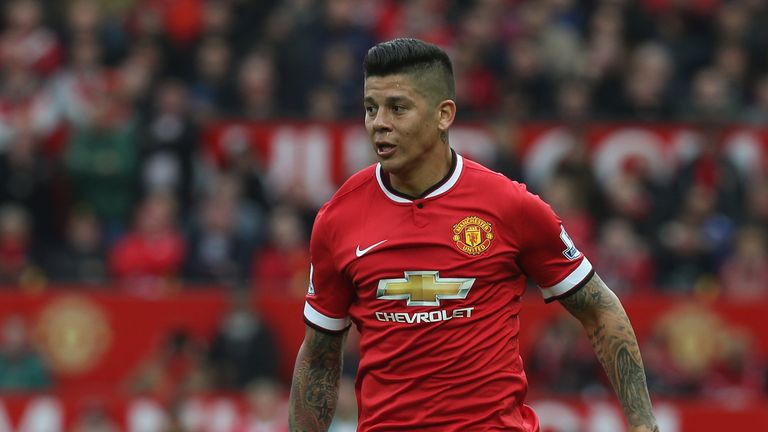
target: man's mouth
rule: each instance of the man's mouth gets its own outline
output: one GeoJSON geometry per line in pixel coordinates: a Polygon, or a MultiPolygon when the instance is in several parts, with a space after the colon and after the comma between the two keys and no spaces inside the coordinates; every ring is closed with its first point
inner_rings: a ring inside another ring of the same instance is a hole
{"type": "Polygon", "coordinates": [[[386,142],[376,142],[375,144],[377,155],[381,157],[389,157],[393,155],[396,149],[396,146],[390,143],[386,142]]]}

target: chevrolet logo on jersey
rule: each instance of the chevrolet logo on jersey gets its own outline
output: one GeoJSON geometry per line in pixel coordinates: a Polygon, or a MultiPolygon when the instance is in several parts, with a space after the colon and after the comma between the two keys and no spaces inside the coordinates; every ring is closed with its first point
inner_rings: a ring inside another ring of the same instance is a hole
{"type": "Polygon", "coordinates": [[[407,300],[407,306],[440,306],[440,300],[465,299],[475,280],[474,278],[440,278],[438,271],[404,271],[405,278],[385,279],[378,281],[377,298],[385,300],[407,300]]]}

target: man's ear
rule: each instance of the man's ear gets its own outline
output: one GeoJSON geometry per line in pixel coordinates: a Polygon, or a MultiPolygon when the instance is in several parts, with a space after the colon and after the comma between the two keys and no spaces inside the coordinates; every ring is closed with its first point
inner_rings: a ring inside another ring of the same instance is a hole
{"type": "Polygon", "coordinates": [[[447,99],[439,103],[437,112],[438,118],[438,128],[444,132],[448,130],[453,123],[455,119],[456,111],[456,105],[453,100],[447,99]]]}

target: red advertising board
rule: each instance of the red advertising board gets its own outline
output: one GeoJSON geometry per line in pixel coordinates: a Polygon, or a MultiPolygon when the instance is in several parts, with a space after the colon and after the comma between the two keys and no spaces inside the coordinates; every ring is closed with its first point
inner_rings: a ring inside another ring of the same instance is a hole
{"type": "MultiPolygon", "coordinates": [[[[53,289],[37,295],[5,293],[0,294],[0,316],[20,314],[28,318],[33,325],[35,337],[56,370],[57,389],[65,392],[91,389],[96,392],[111,391],[122,383],[174,330],[182,329],[202,341],[210,340],[227,309],[230,300],[225,291],[217,289],[182,292],[158,298],[144,298],[127,294],[53,289]]],[[[655,324],[666,317],[705,316],[708,323],[742,329],[750,334],[756,350],[762,355],[768,352],[768,320],[764,320],[768,305],[768,301],[741,303],[655,296],[625,299],[624,303],[641,340],[650,332],[655,324]]],[[[303,336],[302,300],[290,298],[261,298],[253,300],[254,305],[279,341],[282,380],[289,382],[294,357],[303,336]]],[[[526,295],[522,314],[521,348],[524,355],[529,351],[536,338],[552,319],[565,313],[559,305],[545,305],[534,291],[526,295]]]]}
{"type": "MultiPolygon", "coordinates": [[[[479,162],[492,166],[499,146],[507,146],[518,154],[526,181],[533,186],[548,176],[559,161],[583,145],[599,179],[607,181],[633,159],[643,161],[653,175],[663,180],[683,161],[695,154],[705,133],[696,127],[685,125],[591,124],[578,129],[556,124],[537,124],[511,125],[504,135],[495,134],[487,125],[463,123],[451,128],[450,143],[458,152],[479,162]]],[[[299,185],[321,204],[354,172],[374,162],[374,154],[361,123],[344,123],[273,122],[264,123],[226,121],[211,126],[202,134],[207,156],[216,164],[226,164],[227,157],[239,157],[244,149],[251,149],[263,165],[269,184],[280,192],[299,185]]],[[[714,138],[722,148],[725,156],[730,158],[744,174],[765,173],[768,166],[768,129],[734,125],[723,130],[714,138]]]]}
{"type": "MultiPolygon", "coordinates": [[[[710,401],[704,402],[655,400],[655,409],[661,431],[669,432],[768,431],[768,403],[752,403],[736,407],[710,401]]],[[[0,398],[0,432],[54,432],[68,430],[93,402],[70,396],[54,394],[36,396],[0,398]]],[[[600,399],[580,400],[557,398],[541,398],[530,401],[541,420],[542,432],[623,432],[627,431],[620,409],[613,402],[600,399]]],[[[184,430],[190,432],[235,432],[243,430],[242,426],[247,414],[244,401],[237,397],[217,396],[202,396],[189,399],[180,404],[177,413],[184,430]]],[[[169,410],[152,399],[113,397],[99,401],[101,409],[121,430],[132,431],[164,430],[169,418],[169,410]]],[[[285,425],[273,425],[271,429],[258,430],[285,431],[285,425]]],[[[281,419],[288,419],[284,406],[276,416],[281,419]]]]}

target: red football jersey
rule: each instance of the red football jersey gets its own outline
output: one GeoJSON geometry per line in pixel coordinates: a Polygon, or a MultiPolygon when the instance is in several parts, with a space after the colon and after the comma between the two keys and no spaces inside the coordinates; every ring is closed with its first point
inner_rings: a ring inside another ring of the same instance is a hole
{"type": "Polygon", "coordinates": [[[318,213],[313,230],[310,249],[312,265],[304,315],[308,324],[324,331],[343,331],[352,321],[360,331],[360,361],[356,383],[360,431],[538,431],[538,421],[532,410],[523,404],[528,386],[518,348],[519,314],[527,277],[532,277],[548,302],[581,287],[592,275],[592,265],[574,246],[551,208],[522,185],[454,153],[451,171],[445,179],[417,200],[394,192],[379,164],[353,175],[318,213]]]}

